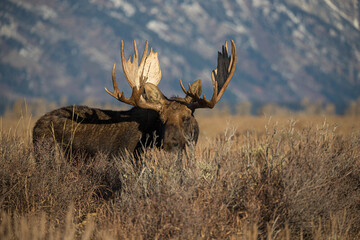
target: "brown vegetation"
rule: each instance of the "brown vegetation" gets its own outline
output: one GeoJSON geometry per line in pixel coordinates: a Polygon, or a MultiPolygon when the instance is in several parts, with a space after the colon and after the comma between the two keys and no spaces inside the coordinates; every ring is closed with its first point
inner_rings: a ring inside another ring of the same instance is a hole
{"type": "Polygon", "coordinates": [[[34,121],[25,117],[19,120],[1,119],[0,158],[1,194],[0,239],[161,239],[165,238],[180,239],[259,239],[356,239],[360,236],[360,118],[350,117],[297,117],[296,121],[286,117],[229,117],[198,118],[201,131],[198,146],[189,149],[182,162],[174,163],[171,154],[151,148],[140,158],[140,167],[135,168],[131,156],[109,158],[101,153],[83,162],[81,155],[69,161],[64,159],[60,153],[52,155],[43,151],[42,162],[35,164],[31,141],[31,131],[34,121]]]}

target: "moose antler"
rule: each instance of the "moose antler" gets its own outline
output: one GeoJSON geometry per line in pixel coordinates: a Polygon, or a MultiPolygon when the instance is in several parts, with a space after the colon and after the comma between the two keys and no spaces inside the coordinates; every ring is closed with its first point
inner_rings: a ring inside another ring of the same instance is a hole
{"type": "Polygon", "coordinates": [[[229,83],[235,71],[237,59],[236,52],[236,47],[233,40],[231,40],[232,47],[231,56],[228,56],[228,52],[227,41],[225,41],[225,44],[222,48],[222,53],[218,52],[218,61],[217,68],[212,71],[211,75],[214,91],[211,99],[207,100],[204,93],[202,98],[200,98],[200,94],[194,93],[192,89],[189,83],[189,89],[187,92],[180,79],[180,84],[183,91],[186,95],[193,98],[192,103],[188,106],[192,109],[201,108],[213,108],[216,104],[221,98],[229,83]]]}
{"type": "Polygon", "coordinates": [[[117,84],[115,74],[115,68],[116,64],[114,63],[112,71],[112,82],[113,84],[114,92],[111,92],[105,87],[106,92],[112,96],[120,101],[131,105],[136,106],[136,100],[134,99],[140,99],[141,94],[143,89],[139,89],[135,86],[132,86],[132,84],[133,83],[128,80],[130,85],[132,88],[132,94],[130,98],[126,98],[124,95],[124,91],[121,92],[121,94],[117,84]]]}
{"type": "Polygon", "coordinates": [[[151,83],[157,86],[161,79],[161,72],[159,63],[158,58],[158,53],[153,51],[151,47],[149,55],[147,55],[148,49],[148,41],[146,41],[144,51],[139,65],[138,61],[139,57],[137,47],[134,39],[134,50],[135,54],[133,56],[133,60],[131,63],[131,55],[126,62],[124,54],[124,45],[122,40],[121,43],[121,59],[122,63],[123,71],[131,87],[135,86],[139,88],[146,83],[151,83]]]}
{"type": "Polygon", "coordinates": [[[128,82],[132,89],[132,94],[130,98],[126,98],[123,90],[121,94],[116,81],[115,72],[115,62],[112,70],[112,80],[114,92],[112,92],[105,88],[106,92],[112,96],[120,101],[137,107],[156,110],[157,112],[160,109],[158,105],[146,102],[142,96],[143,91],[146,84],[150,83],[156,85],[160,82],[161,78],[161,72],[157,52],[153,52],[151,47],[149,55],[147,54],[148,50],[148,41],[146,41],[145,47],[142,58],[138,66],[138,52],[135,40],[134,41],[134,50],[133,61],[131,61],[131,55],[126,62],[124,54],[124,45],[122,40],[121,43],[121,58],[123,71],[126,78],[128,82]]]}

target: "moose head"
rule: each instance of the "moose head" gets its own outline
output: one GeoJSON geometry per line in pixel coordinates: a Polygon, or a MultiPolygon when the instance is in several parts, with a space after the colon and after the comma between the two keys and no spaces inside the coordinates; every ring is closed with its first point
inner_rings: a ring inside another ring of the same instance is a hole
{"type": "Polygon", "coordinates": [[[232,49],[231,54],[229,57],[227,41],[222,48],[222,52],[218,52],[218,64],[216,69],[212,71],[211,75],[213,87],[213,94],[211,99],[207,100],[204,94],[201,99],[202,87],[201,79],[196,81],[186,90],[180,79],[180,85],[184,93],[186,94],[184,98],[174,97],[170,99],[164,96],[157,86],[161,79],[161,70],[159,64],[157,52],[153,52],[152,47],[148,55],[148,41],[146,41],[144,51],[139,64],[139,59],[138,50],[134,39],[134,54],[131,62],[131,55],[127,61],[124,56],[124,44],[121,40],[121,57],[123,72],[128,82],[132,89],[132,94],[130,98],[126,98],[123,91],[120,92],[117,85],[115,74],[115,63],[112,72],[112,80],[114,93],[105,88],[109,94],[120,101],[142,109],[150,109],[157,112],[163,125],[161,136],[165,150],[171,151],[184,149],[186,144],[190,141],[197,141],[199,130],[197,122],[193,115],[196,108],[213,108],[221,98],[229,83],[234,73],[236,66],[236,46],[231,39],[232,49]]]}

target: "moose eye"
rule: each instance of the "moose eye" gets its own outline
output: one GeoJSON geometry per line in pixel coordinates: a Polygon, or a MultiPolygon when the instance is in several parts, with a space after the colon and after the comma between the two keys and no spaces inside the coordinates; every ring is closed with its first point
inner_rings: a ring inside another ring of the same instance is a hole
{"type": "Polygon", "coordinates": [[[185,122],[190,121],[190,117],[186,116],[183,116],[182,118],[182,122],[183,121],[185,122]]]}

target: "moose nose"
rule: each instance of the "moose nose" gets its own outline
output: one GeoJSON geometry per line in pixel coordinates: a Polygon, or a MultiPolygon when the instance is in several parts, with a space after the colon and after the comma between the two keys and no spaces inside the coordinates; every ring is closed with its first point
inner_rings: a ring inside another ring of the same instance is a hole
{"type": "Polygon", "coordinates": [[[166,127],[166,130],[164,138],[164,149],[167,151],[181,151],[185,146],[183,137],[181,134],[180,130],[175,127],[177,126],[171,126],[173,125],[166,127]]]}
{"type": "Polygon", "coordinates": [[[183,147],[181,146],[183,145],[179,139],[175,138],[173,138],[165,140],[164,145],[164,149],[167,151],[173,152],[182,150],[183,147]]]}

